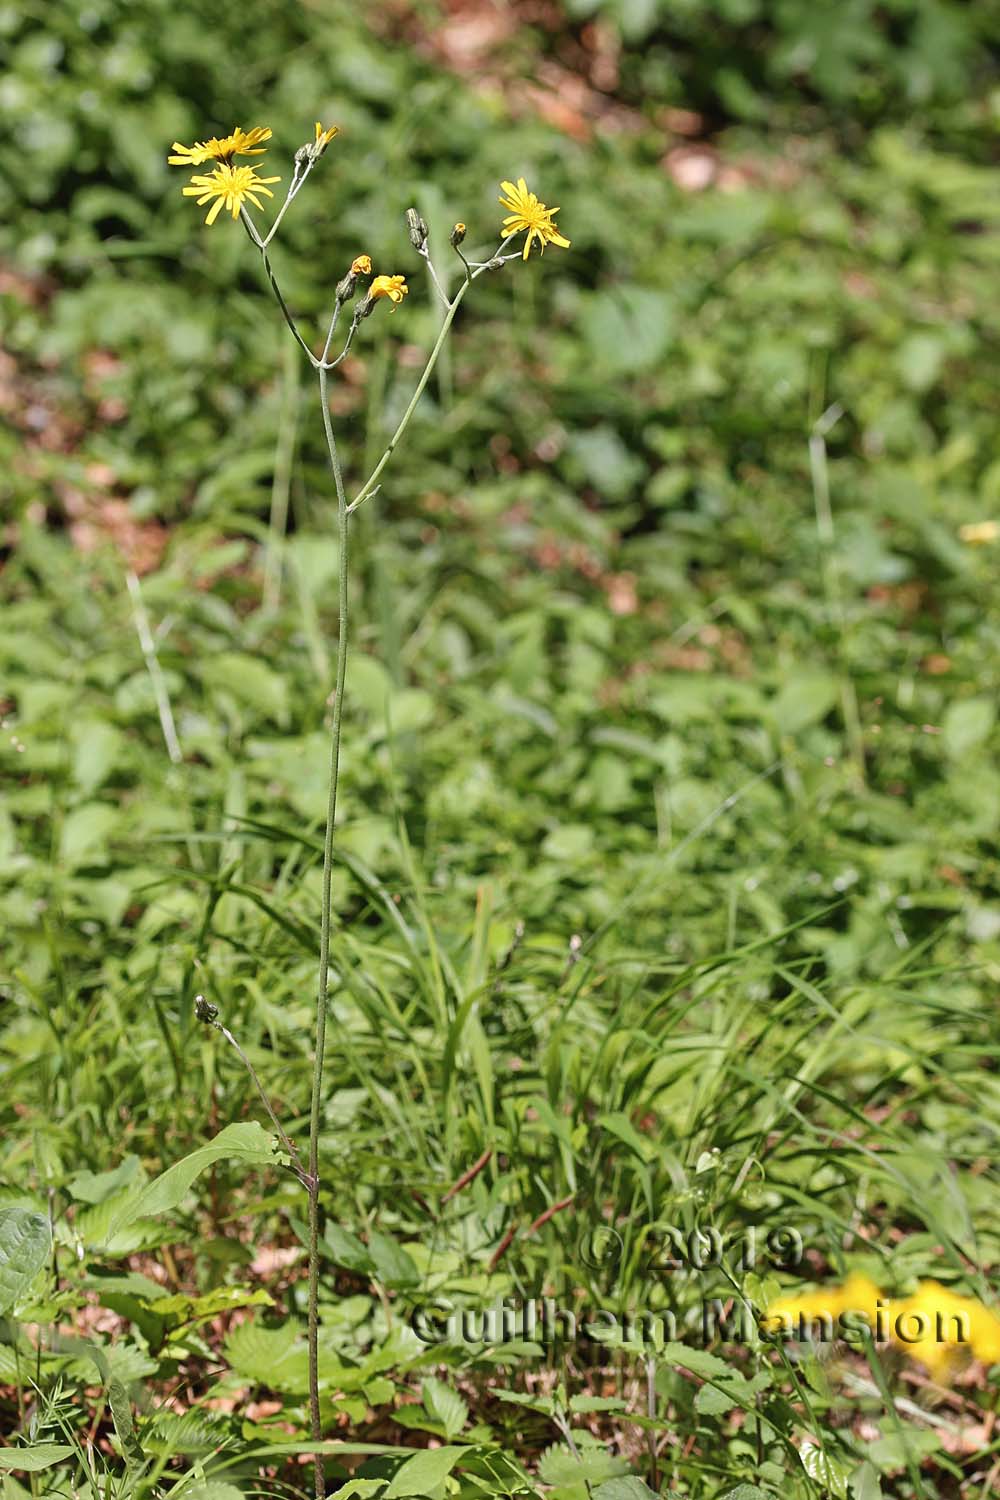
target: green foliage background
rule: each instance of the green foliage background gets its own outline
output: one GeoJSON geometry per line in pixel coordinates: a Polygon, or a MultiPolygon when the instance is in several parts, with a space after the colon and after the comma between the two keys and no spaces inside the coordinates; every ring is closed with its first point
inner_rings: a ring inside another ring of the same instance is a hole
{"type": "MultiPolygon", "coordinates": [[[[337,558],[318,414],[243,235],[228,221],[206,230],[164,159],[170,142],[269,122],[276,172],[321,118],[342,130],[285,224],[276,261],[289,302],[317,335],[336,279],[360,251],[413,283],[402,309],[369,321],[334,405],[358,481],[403,409],[438,317],[405,236],[403,209],[416,203],[438,241],[462,218],[477,249],[494,243],[499,179],[522,174],[559,213],[573,248],[476,284],[444,366],[378,499],[359,513],[356,650],[349,668],[334,1046],[326,1144],[338,1285],[326,1311],[341,1360],[382,1357],[382,1301],[437,1284],[461,1298],[549,1286],[648,1300],[640,1251],[616,1282],[581,1256],[592,1225],[796,1223],[815,1252],[810,1275],[859,1266],[884,1285],[931,1274],[987,1297],[996,1255],[998,831],[996,550],[964,547],[957,528],[999,510],[995,8],[992,4],[584,3],[527,18],[471,83],[427,56],[433,6],[363,17],[343,5],[89,3],[0,9],[7,128],[0,148],[7,482],[0,646],[0,923],[0,1162],[7,1202],[55,1202],[71,1277],[107,1273],[113,1248],[103,1198],[87,1181],[132,1155],[153,1173],[256,1108],[243,1073],[191,1017],[197,990],[215,999],[296,1128],[306,1102],[337,558]],[[73,547],[66,516],[111,496],[171,533],[161,566],[142,579],[186,759],[168,764],[118,554],[73,547]],[[615,97],[593,94],[593,127],[559,135],[511,85],[546,63],[582,68],[597,21],[605,51],[623,42],[615,97]],[[295,443],[281,608],[260,609],[261,562],[276,466],[295,443]],[[675,109],[696,109],[726,178],[685,193],[667,170],[675,109]],[[488,1270],[502,1236],[573,1192],[575,1205],[488,1270]],[[496,1159],[443,1219],[426,1207],[488,1146],[496,1159]],[[833,532],[816,506],[826,456],[833,532]]],[[[236,1221],[278,1238],[294,1186],[264,1177],[260,1194],[224,1163],[176,1220],[125,1243],[135,1253],[194,1244],[178,1275],[187,1292],[261,1287],[236,1221]]],[[[700,1441],[673,1492],[711,1498],[751,1480],[788,1495],[820,1493],[800,1465],[761,1476],[761,1449],[691,1406],[675,1374],[660,1394],[700,1441]]],[[[186,1369],[133,1297],[133,1381],[186,1369]]],[[[892,1449],[881,1468],[887,1494],[970,1494],[944,1466],[917,1483],[892,1449]]],[[[822,1435],[844,1486],[866,1456],[826,1387],[832,1413],[822,1435]]],[[[245,1351],[231,1364],[265,1379],[272,1354],[245,1351]]],[[[683,1309],[694,1291],[658,1288],[653,1299],[683,1309]]],[[[553,1458],[548,1482],[587,1495],[553,1458]]],[[[300,1289],[290,1280],[279,1312],[294,1318],[300,1289]]],[[[87,1380],[53,1355],[52,1379],[87,1380]]]]}

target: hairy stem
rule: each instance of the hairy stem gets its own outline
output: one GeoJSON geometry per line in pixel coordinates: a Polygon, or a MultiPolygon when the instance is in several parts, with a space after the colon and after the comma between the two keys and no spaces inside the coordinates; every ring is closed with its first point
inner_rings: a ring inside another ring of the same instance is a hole
{"type": "MultiPolygon", "coordinates": [[[[329,410],[326,370],[318,369],[320,399],[327,445],[337,494],[339,549],[339,627],[335,692],[332,721],[329,790],[324,849],[320,952],[309,1140],[308,1184],[309,1207],[308,1266],[308,1336],[309,1392],[311,1437],[318,1443],[321,1439],[318,1369],[318,1298],[319,1282],[320,1184],[318,1155],[329,980],[328,974],[332,915],[332,872],[344,695],[348,642],[348,562],[349,524],[347,500],[329,410]]],[[[314,1459],[314,1491],[316,1500],[325,1500],[325,1480],[321,1454],[314,1459]]]]}

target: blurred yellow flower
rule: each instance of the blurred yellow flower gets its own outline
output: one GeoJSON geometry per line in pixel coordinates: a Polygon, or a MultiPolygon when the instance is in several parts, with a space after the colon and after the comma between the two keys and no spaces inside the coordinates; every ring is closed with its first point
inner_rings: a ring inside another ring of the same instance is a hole
{"type": "Polygon", "coordinates": [[[369,289],[368,297],[373,300],[383,297],[389,298],[397,306],[409,292],[403,275],[380,275],[374,278],[369,289]]]}
{"type": "Polygon", "coordinates": [[[526,237],[523,249],[523,259],[527,260],[533,239],[537,238],[542,253],[549,242],[566,249],[571,243],[558,232],[552,217],[559,211],[558,205],[550,210],[532,193],[528,191],[525,178],[519,178],[516,186],[508,181],[501,182],[502,195],[498,201],[511,212],[503,221],[502,238],[506,239],[519,232],[526,231],[526,237]]]}
{"type": "Polygon", "coordinates": [[[896,1344],[924,1364],[935,1378],[948,1374],[962,1362],[962,1352],[967,1350],[988,1365],[1000,1361],[1000,1319],[976,1299],[960,1295],[934,1281],[919,1282],[916,1294],[893,1306],[892,1337],[896,1344]]]}
{"type": "Polygon", "coordinates": [[[961,540],[971,544],[986,544],[996,542],[1000,537],[1000,522],[991,520],[966,524],[961,526],[958,533],[961,540]]]}
{"type": "Polygon", "coordinates": [[[371,259],[367,254],[362,254],[354,259],[350,268],[351,273],[369,276],[372,271],[372,264],[371,259]]]}
{"type": "Polygon", "coordinates": [[[277,176],[265,178],[259,177],[254,167],[246,166],[233,167],[224,163],[209,174],[192,176],[191,185],[182,189],[184,196],[194,196],[200,207],[215,199],[206,217],[206,223],[212,225],[224,205],[236,220],[245,201],[249,201],[259,208],[264,207],[257,194],[273,197],[269,184],[281,181],[277,176]]]}
{"type": "Polygon", "coordinates": [[[764,1321],[765,1331],[791,1337],[803,1336],[808,1338],[818,1325],[823,1339],[830,1341],[851,1327],[849,1323],[842,1324],[841,1319],[853,1315],[862,1315],[871,1328],[875,1329],[879,1302],[883,1300],[874,1284],[864,1276],[852,1272],[843,1286],[818,1288],[810,1292],[795,1293],[769,1304],[764,1321]],[[772,1320],[778,1321],[779,1327],[771,1327],[772,1320]]]}
{"type": "Polygon", "coordinates": [[[271,138],[271,128],[255,127],[246,132],[235,126],[231,134],[221,139],[214,137],[205,142],[196,142],[194,146],[187,147],[178,142],[173,142],[173,150],[176,154],[168,157],[168,164],[191,167],[199,166],[210,159],[228,163],[235,154],[252,155],[265,154],[260,143],[271,138]]]}
{"type": "Polygon", "coordinates": [[[919,1282],[916,1292],[907,1298],[889,1299],[864,1277],[853,1273],[843,1285],[792,1293],[770,1304],[761,1322],[762,1332],[774,1336],[829,1342],[839,1337],[848,1339],[866,1325],[877,1343],[889,1343],[922,1362],[935,1380],[948,1376],[961,1365],[966,1351],[987,1364],[1000,1363],[1000,1318],[976,1299],[956,1293],[934,1281],[919,1282]]]}

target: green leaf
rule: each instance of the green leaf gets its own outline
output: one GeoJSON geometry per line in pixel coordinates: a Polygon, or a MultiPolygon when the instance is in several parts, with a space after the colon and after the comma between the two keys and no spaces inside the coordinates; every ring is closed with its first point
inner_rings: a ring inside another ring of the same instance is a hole
{"type": "Polygon", "coordinates": [[[51,1252],[52,1238],[50,1224],[46,1215],[35,1210],[20,1206],[0,1210],[0,1316],[10,1313],[17,1305],[48,1261],[51,1252]]]}
{"type": "Polygon", "coordinates": [[[194,1481],[170,1492],[180,1500],[246,1500],[245,1493],[233,1485],[220,1481],[194,1481]]]}
{"type": "Polygon", "coordinates": [[[800,1450],[800,1459],[806,1472],[824,1491],[837,1500],[846,1500],[847,1492],[847,1471],[844,1465],[836,1460],[817,1445],[808,1442],[803,1444],[800,1450]]]}
{"type": "Polygon", "coordinates": [[[256,1319],[238,1325],[229,1332],[224,1344],[224,1353],[229,1363],[237,1373],[269,1388],[293,1394],[303,1394],[308,1388],[308,1357],[305,1343],[299,1338],[299,1327],[293,1319],[276,1328],[268,1328],[256,1319]]]}
{"type": "Polygon", "coordinates": [[[650,1500],[655,1494],[644,1481],[635,1475],[626,1475],[606,1481],[594,1490],[594,1500],[650,1500]]]}
{"type": "Polygon", "coordinates": [[[823,720],[835,705],[840,694],[836,678],[825,672],[801,671],[792,673],[772,702],[771,708],[777,728],[781,734],[794,734],[823,720]]]}
{"type": "Polygon", "coordinates": [[[627,1464],[599,1444],[578,1447],[577,1453],[572,1452],[566,1444],[558,1444],[546,1450],[539,1465],[539,1476],[545,1484],[573,1486],[577,1485],[598,1486],[623,1475],[627,1470],[627,1464]]]}
{"type": "Polygon", "coordinates": [[[419,1281],[419,1273],[414,1262],[408,1253],[392,1239],[378,1231],[372,1230],[369,1235],[369,1250],[374,1267],[374,1276],[385,1286],[395,1288],[416,1286],[419,1281]]]}
{"type": "Polygon", "coordinates": [[[201,670],[206,685],[218,691],[229,694],[267,718],[282,726],[288,724],[288,684],[286,678],[255,657],[239,652],[223,652],[209,659],[201,670]]]}
{"type": "Polygon", "coordinates": [[[996,718],[996,706],[993,700],[984,696],[978,696],[951,703],[945,714],[943,724],[943,743],[948,754],[956,759],[961,759],[985,742],[993,729],[996,718]]]}
{"type": "Polygon", "coordinates": [[[599,1116],[596,1122],[600,1127],[615,1136],[624,1144],[644,1163],[657,1151],[652,1141],[640,1135],[624,1112],[616,1112],[599,1116]]]}
{"type": "Polygon", "coordinates": [[[375,1266],[373,1259],[363,1242],[353,1234],[339,1226],[328,1222],[324,1229],[322,1245],[326,1248],[334,1264],[356,1273],[368,1275],[374,1274],[375,1266]]]}
{"type": "Polygon", "coordinates": [[[883,1493],[877,1469],[866,1460],[853,1474],[849,1483],[849,1488],[852,1500],[883,1500],[883,1493]]]}
{"type": "Polygon", "coordinates": [[[102,1203],[115,1193],[129,1184],[141,1173],[141,1164],[138,1157],[128,1154],[117,1168],[98,1174],[87,1171],[77,1173],[67,1184],[68,1191],[79,1201],[94,1205],[102,1203]]]}
{"type": "Polygon", "coordinates": [[[276,1166],[284,1159],[277,1151],[277,1140],[257,1122],[242,1122],[229,1125],[210,1142],[187,1156],[149,1183],[128,1194],[124,1202],[120,1205],[108,1231],[109,1242],[139,1220],[169,1212],[179,1207],[196,1178],[211,1165],[220,1160],[238,1160],[253,1166],[276,1166]]]}
{"type": "Polygon", "coordinates": [[[423,1405],[428,1415],[440,1425],[449,1439],[457,1435],[464,1427],[468,1418],[469,1410],[467,1404],[461,1396],[442,1381],[431,1376],[423,1381],[421,1389],[423,1405]]]}
{"type": "Polygon", "coordinates": [[[406,1460],[394,1475],[384,1495],[384,1500],[393,1500],[399,1496],[429,1496],[441,1486],[465,1450],[457,1446],[443,1446],[421,1452],[406,1460]]]}
{"type": "Polygon", "coordinates": [[[51,1443],[44,1443],[25,1448],[0,1450],[0,1471],[38,1472],[74,1455],[76,1450],[70,1446],[51,1443]]]}

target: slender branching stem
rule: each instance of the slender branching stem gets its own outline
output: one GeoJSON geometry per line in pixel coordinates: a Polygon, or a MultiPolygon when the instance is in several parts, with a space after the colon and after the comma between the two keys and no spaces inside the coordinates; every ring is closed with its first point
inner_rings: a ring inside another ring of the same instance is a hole
{"type": "Polygon", "coordinates": [[[314,160],[308,160],[300,171],[296,163],[296,172],[289,187],[284,201],[261,244],[261,248],[265,249],[270,244],[276,233],[287,210],[304,184],[314,164],[314,160]]]}
{"type": "Polygon", "coordinates": [[[439,278],[438,274],[425,244],[418,252],[426,262],[431,279],[435,288],[443,303],[446,310],[450,307],[450,300],[439,278]]]}
{"type": "MultiPolygon", "coordinates": [[[[245,1063],[308,1196],[308,1305],[307,1324],[310,1431],[314,1444],[322,1440],[318,1365],[320,1206],[319,1138],[323,1097],[323,1078],[329,993],[329,969],[332,920],[332,880],[349,624],[349,534],[351,513],[379,490],[378,479],[405,431],[432,374],[463,297],[476,278],[515,257],[498,252],[485,263],[470,263],[461,255],[466,277],[450,302],[428,255],[424,253],[432,279],[446,307],[442,325],[412,397],[385,451],[352,503],[348,503],[330,414],[327,376],[347,355],[361,320],[356,312],[341,353],[331,361],[330,350],[342,308],[342,299],[337,297],[321,355],[314,354],[299,331],[277,283],[267,251],[284,214],[305,181],[311,162],[293,179],[281,209],[266,236],[262,237],[245,207],[241,209],[242,222],[261,259],[273,294],[288,328],[317,374],[324,430],[337,498],[339,550],[339,626],[335,689],[332,710],[328,799],[323,856],[321,928],[309,1129],[308,1166],[303,1170],[299,1156],[280,1124],[253,1069],[236,1040],[224,1027],[217,1026],[245,1063]]],[[[322,1454],[314,1455],[314,1500],[326,1500],[322,1454]]]]}
{"type": "Polygon", "coordinates": [[[399,423],[379,461],[348,507],[348,514],[352,513],[374,494],[378,486],[377,482],[409,424],[436,365],[459,307],[473,280],[486,271],[496,268],[506,260],[516,257],[498,255],[489,261],[479,264],[472,270],[449,303],[435,343],[409,403],[399,423]]]}
{"type": "MultiPolygon", "coordinates": [[[[314,368],[318,367],[319,362],[302,336],[288,308],[275,276],[267,251],[267,246],[273,233],[274,225],[266,240],[261,238],[247,209],[243,205],[240,210],[241,219],[250,238],[259,252],[269,283],[285,322],[299,346],[314,368]]],[[[287,207],[288,199],[281,212],[287,207]]]]}

